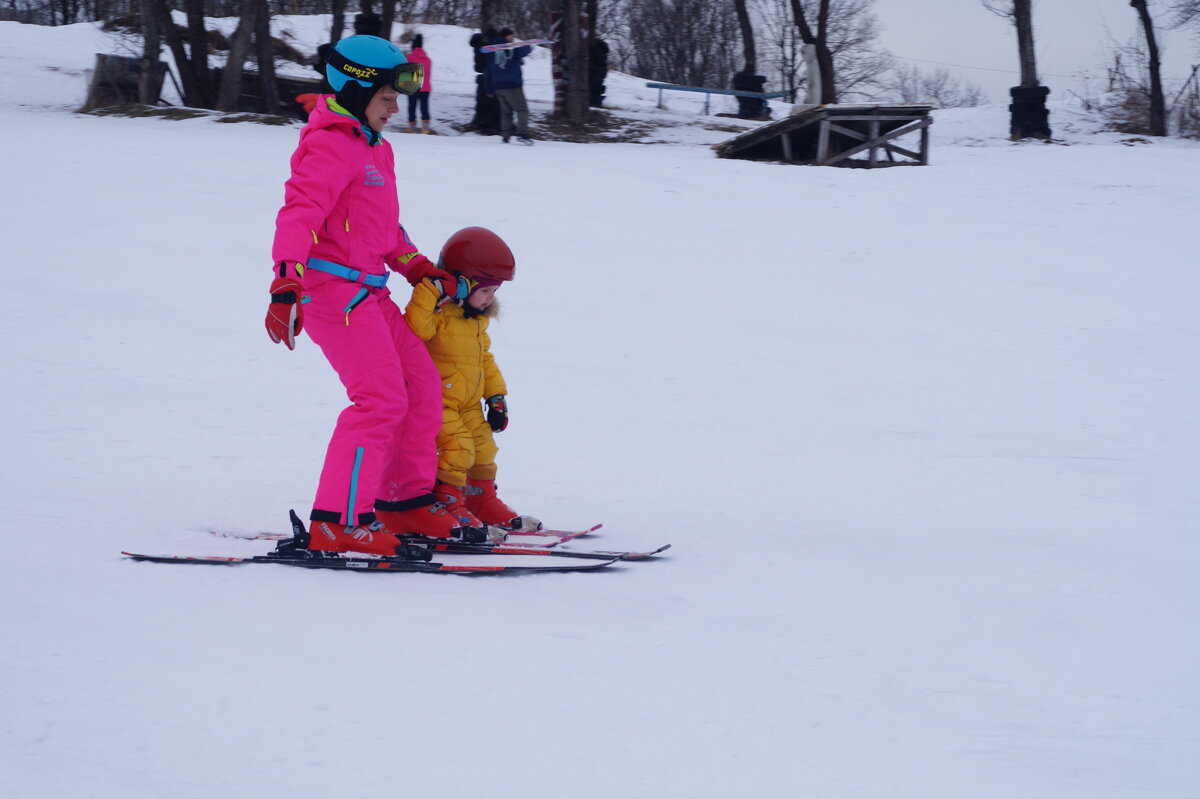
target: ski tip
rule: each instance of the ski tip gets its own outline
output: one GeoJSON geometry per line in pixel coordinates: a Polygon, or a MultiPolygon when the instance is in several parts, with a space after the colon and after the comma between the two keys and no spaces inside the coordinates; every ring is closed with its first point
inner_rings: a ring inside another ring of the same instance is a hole
{"type": "Polygon", "coordinates": [[[620,556],[615,556],[605,560],[598,560],[585,563],[575,563],[568,565],[541,565],[521,566],[499,565],[482,565],[478,566],[451,564],[441,565],[436,571],[468,576],[495,575],[512,575],[542,573],[562,573],[592,571],[602,569],[620,561],[620,556]]]}
{"type": "Polygon", "coordinates": [[[630,561],[637,560],[650,559],[670,549],[672,544],[666,544],[654,550],[643,552],[632,552],[624,553],[621,557],[622,560],[630,561]]]}
{"type": "Polygon", "coordinates": [[[121,554],[131,559],[138,561],[166,563],[207,564],[223,564],[236,565],[246,561],[244,557],[226,556],[193,556],[171,555],[154,555],[122,551],[121,554]]]}

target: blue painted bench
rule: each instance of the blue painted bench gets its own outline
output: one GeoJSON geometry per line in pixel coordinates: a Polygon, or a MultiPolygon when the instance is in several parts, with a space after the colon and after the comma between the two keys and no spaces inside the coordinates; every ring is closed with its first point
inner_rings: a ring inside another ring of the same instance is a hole
{"type": "Polygon", "coordinates": [[[699,87],[694,87],[652,82],[648,82],[644,85],[648,88],[655,88],[659,90],[657,106],[663,108],[663,92],[667,90],[689,92],[701,92],[706,94],[705,101],[704,114],[709,115],[711,94],[757,98],[763,100],[788,97],[790,92],[766,92],[762,93],[728,89],[718,89],[699,87]]]}

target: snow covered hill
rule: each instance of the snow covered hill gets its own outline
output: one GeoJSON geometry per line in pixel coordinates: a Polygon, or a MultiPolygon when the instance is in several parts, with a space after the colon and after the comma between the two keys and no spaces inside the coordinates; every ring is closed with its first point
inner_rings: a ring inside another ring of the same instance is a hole
{"type": "MultiPolygon", "coordinates": [[[[633,76],[609,84],[616,110],[659,120],[670,145],[543,143],[525,149],[470,135],[394,136],[406,225],[427,252],[464,225],[488,225],[511,242],[520,264],[492,338],[510,387],[511,427],[500,436],[501,487],[514,505],[559,527],[606,523],[595,544],[617,549],[674,543],[668,557],[598,573],[510,579],[320,573],[262,567],[193,569],[127,562],[119,550],[248,554],[264,545],[207,537],[207,528],[282,529],[291,506],[306,512],[328,433],[345,394],[309,340],[289,354],[262,332],[272,224],[298,128],[76,115],[94,54],[115,46],[90,24],[50,29],[0,22],[0,169],[5,187],[0,226],[9,256],[0,332],[6,375],[0,493],[9,568],[0,579],[0,793],[7,797],[653,797],[818,797],[826,799],[1188,799],[1200,795],[1196,624],[1200,354],[1195,234],[1200,146],[1171,140],[1142,144],[1101,132],[1079,109],[1056,105],[1051,121],[1064,144],[1009,144],[1003,106],[936,114],[931,167],[865,171],[717,160],[706,146],[728,135],[679,98],[660,113],[633,76]]],[[[437,65],[434,113],[463,114],[471,93],[464,30],[426,32],[437,65]]],[[[548,80],[532,66],[534,102],[548,104],[548,80]]]]}

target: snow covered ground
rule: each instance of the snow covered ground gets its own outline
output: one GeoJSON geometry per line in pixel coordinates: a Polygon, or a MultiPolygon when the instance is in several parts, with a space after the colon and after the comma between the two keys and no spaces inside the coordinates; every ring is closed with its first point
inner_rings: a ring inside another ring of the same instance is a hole
{"type": "MultiPolygon", "coordinates": [[[[595,545],[630,549],[673,542],[669,557],[595,573],[507,579],[325,573],[269,567],[187,568],[128,562],[118,552],[252,553],[264,545],[207,537],[206,528],[282,529],[288,507],[307,511],[326,438],[345,395],[309,340],[289,354],[262,331],[272,225],[297,128],[76,115],[94,53],[115,47],[90,24],[54,29],[0,23],[0,227],[9,257],[0,323],[5,372],[0,492],[8,566],[0,580],[0,794],[6,797],[703,797],[819,797],[823,799],[1191,799],[1200,794],[1197,609],[1200,346],[1196,228],[1200,146],[1180,141],[1124,142],[1069,106],[1054,106],[1051,122],[1066,144],[1008,144],[1004,106],[937,113],[929,168],[843,170],[718,160],[706,146],[727,136],[678,97],[661,113],[635,77],[615,76],[609,92],[618,111],[668,122],[676,143],[507,146],[480,136],[394,136],[406,226],[428,253],[460,226],[488,225],[510,241],[520,263],[492,337],[510,386],[511,427],[501,436],[501,489],[514,505],[559,527],[606,523],[595,545]]],[[[443,78],[433,97],[437,120],[467,113],[471,83],[440,43],[466,51],[464,30],[426,33],[443,78]]],[[[548,80],[530,67],[534,103],[548,104],[548,80]]]]}

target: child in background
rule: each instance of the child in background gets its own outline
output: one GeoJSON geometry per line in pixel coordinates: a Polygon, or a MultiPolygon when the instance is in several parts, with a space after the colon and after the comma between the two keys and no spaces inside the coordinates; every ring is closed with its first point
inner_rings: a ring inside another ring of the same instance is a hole
{"type": "Polygon", "coordinates": [[[431,82],[432,62],[423,47],[423,34],[416,34],[412,41],[412,46],[408,56],[408,62],[422,65],[424,72],[424,80],[420,90],[408,96],[408,129],[410,133],[418,133],[417,122],[417,112],[419,104],[421,117],[421,125],[420,132],[430,134],[430,120],[429,99],[431,91],[431,82]]]}
{"type": "Polygon", "coordinates": [[[486,228],[468,227],[450,236],[442,250],[438,266],[459,279],[454,297],[446,294],[443,282],[425,279],[416,285],[404,315],[416,336],[425,341],[442,380],[443,422],[438,438],[438,466],[435,493],[453,515],[463,517],[464,508],[474,519],[490,527],[496,539],[508,533],[541,529],[540,521],[518,514],[496,496],[497,450],[493,434],[507,428],[506,383],[490,351],[489,320],[499,310],[494,294],[501,284],[514,278],[515,262],[510,249],[500,237],[486,228]]]}

